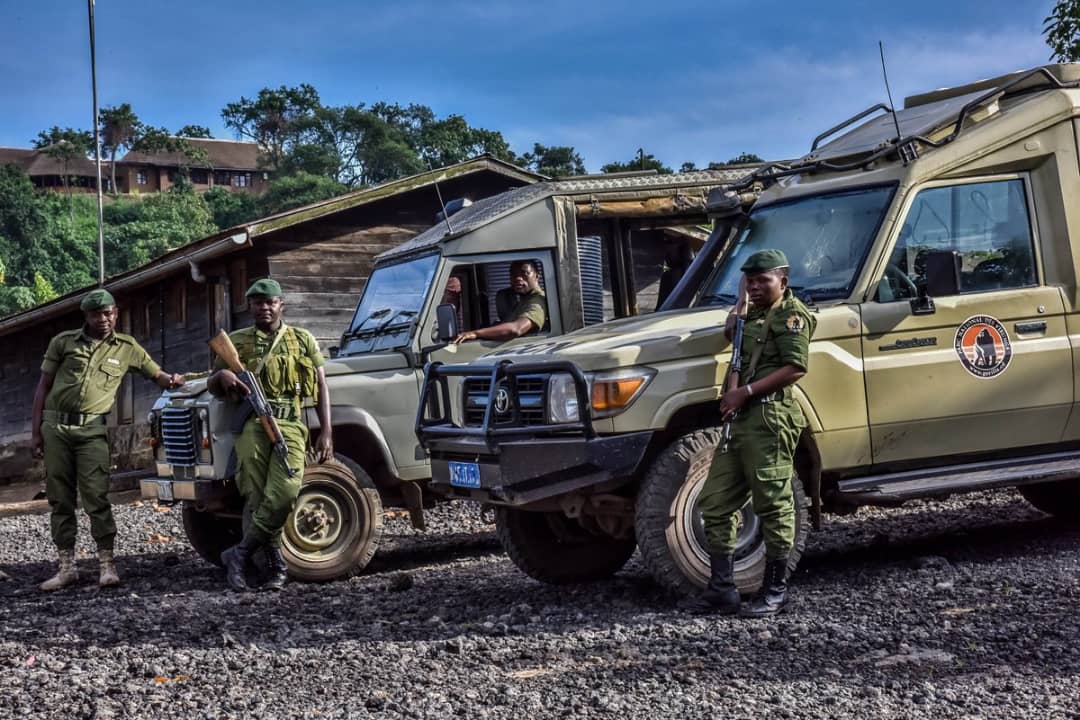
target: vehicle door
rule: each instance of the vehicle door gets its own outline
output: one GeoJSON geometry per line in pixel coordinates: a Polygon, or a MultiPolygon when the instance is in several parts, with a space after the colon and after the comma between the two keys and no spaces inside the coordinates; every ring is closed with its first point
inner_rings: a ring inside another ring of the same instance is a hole
{"type": "Polygon", "coordinates": [[[913,193],[889,253],[879,267],[876,295],[862,306],[866,393],[874,464],[1021,448],[1054,442],[1062,436],[1072,400],[1072,363],[1060,289],[1046,285],[1041,269],[1028,176],[1021,174],[927,184],[913,193]],[[961,259],[958,293],[932,298],[933,311],[916,313],[912,301],[925,281],[928,258],[937,251],[955,251],[961,259]]]}

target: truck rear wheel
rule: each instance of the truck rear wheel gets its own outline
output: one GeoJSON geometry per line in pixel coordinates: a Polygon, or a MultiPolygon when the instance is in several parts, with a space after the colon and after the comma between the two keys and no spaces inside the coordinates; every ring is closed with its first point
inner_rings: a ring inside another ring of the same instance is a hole
{"type": "MultiPolygon", "coordinates": [[[[682,594],[695,594],[707,584],[710,572],[708,547],[701,515],[695,504],[708,474],[713,454],[719,439],[719,431],[713,427],[683,435],[661,452],[647,472],[637,499],[635,529],[644,564],[659,583],[682,594]]],[[[761,586],[766,559],[760,522],[748,502],[741,511],[735,556],[735,581],[741,593],[752,593],[761,586]]],[[[796,510],[796,540],[789,562],[789,566],[793,571],[804,549],[809,529],[806,496],[800,479],[794,474],[792,480],[796,510]]]]}
{"type": "Polygon", "coordinates": [[[1068,479],[1054,482],[1024,485],[1017,488],[1023,497],[1036,508],[1053,516],[1072,521],[1080,521],[1080,479],[1068,479]]]}
{"type": "Polygon", "coordinates": [[[371,477],[360,465],[341,455],[331,462],[310,465],[305,468],[302,486],[293,511],[286,520],[282,540],[282,550],[291,576],[301,581],[326,581],[354,576],[365,568],[376,551],[383,531],[383,510],[379,494],[371,477]]]}
{"type": "Polygon", "coordinates": [[[242,537],[242,524],[240,518],[217,515],[211,512],[197,510],[193,503],[185,502],[182,509],[182,519],[186,535],[194,550],[204,559],[220,567],[222,566],[220,555],[226,549],[238,543],[242,537]]]}
{"type": "Polygon", "coordinates": [[[591,581],[609,577],[622,568],[634,552],[635,544],[633,538],[622,539],[589,531],[576,521],[559,512],[535,512],[503,507],[498,507],[496,513],[497,535],[507,554],[517,567],[532,578],[550,584],[566,584],[591,581]]]}

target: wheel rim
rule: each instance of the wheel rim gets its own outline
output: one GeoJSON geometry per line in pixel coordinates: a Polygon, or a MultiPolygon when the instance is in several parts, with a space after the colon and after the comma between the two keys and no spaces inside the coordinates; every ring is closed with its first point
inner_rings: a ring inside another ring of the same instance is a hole
{"type": "Polygon", "coordinates": [[[295,506],[285,525],[283,540],[293,555],[306,562],[326,562],[332,560],[346,548],[349,537],[358,533],[357,524],[361,521],[359,512],[347,492],[330,483],[312,483],[302,489],[295,506]]]}
{"type": "MultiPolygon", "coordinates": [[[[691,539],[690,549],[703,564],[709,564],[708,540],[704,527],[703,517],[697,506],[697,501],[704,483],[702,479],[691,486],[681,517],[684,527],[685,536],[691,539]]],[[[734,558],[737,563],[752,554],[762,540],[761,520],[753,511],[751,502],[749,500],[739,511],[738,515],[734,558]]]]}

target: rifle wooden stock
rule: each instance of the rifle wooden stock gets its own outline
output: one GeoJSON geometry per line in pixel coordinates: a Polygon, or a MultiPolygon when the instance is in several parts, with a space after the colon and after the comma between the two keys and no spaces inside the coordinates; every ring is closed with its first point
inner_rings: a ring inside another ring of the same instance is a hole
{"type": "Polygon", "coordinates": [[[228,334],[223,330],[219,330],[219,333],[209,340],[209,345],[213,352],[218,355],[230,370],[235,373],[241,372],[245,369],[242,363],[237,350],[231,340],[228,334]]]}

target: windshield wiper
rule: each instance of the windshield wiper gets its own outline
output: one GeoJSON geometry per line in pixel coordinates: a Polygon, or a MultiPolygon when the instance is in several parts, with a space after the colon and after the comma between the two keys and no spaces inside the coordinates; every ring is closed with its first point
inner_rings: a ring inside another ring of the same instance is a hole
{"type": "Polygon", "coordinates": [[[723,304],[734,305],[737,301],[737,296],[733,293],[711,293],[702,296],[700,300],[709,304],[714,304],[710,301],[718,300],[723,304]]]}
{"type": "MultiPolygon", "coordinates": [[[[388,319],[384,321],[374,329],[375,334],[378,334],[391,327],[393,322],[397,317],[402,316],[412,317],[418,314],[418,311],[406,309],[400,309],[391,315],[388,319]]],[[[406,323],[397,323],[397,325],[410,324],[411,320],[406,323]]]]}
{"type": "Polygon", "coordinates": [[[345,333],[342,337],[341,342],[344,343],[351,339],[358,337],[362,334],[364,325],[370,321],[384,316],[391,311],[391,307],[384,307],[373,311],[362,321],[357,325],[345,333]]]}

